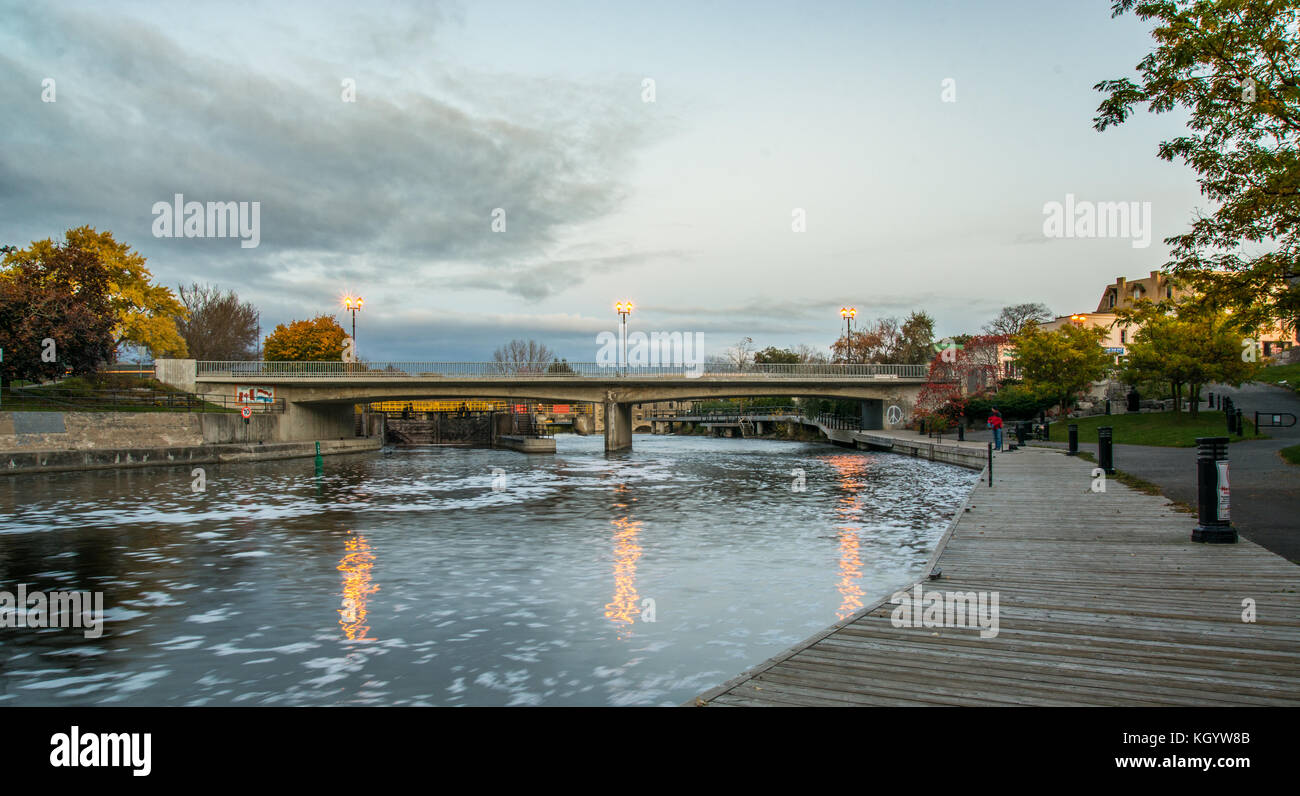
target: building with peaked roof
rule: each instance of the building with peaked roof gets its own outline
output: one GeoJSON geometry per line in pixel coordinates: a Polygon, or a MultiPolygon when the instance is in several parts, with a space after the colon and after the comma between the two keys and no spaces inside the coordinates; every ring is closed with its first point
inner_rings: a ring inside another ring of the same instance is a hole
{"type": "Polygon", "coordinates": [[[1119,276],[1115,282],[1104,289],[1095,313],[1113,313],[1119,310],[1132,308],[1139,300],[1147,299],[1153,302],[1169,299],[1180,300],[1191,295],[1191,291],[1175,286],[1168,275],[1157,271],[1151,271],[1147,277],[1130,280],[1119,276]]]}
{"type": "MultiPolygon", "coordinates": [[[[1104,288],[1095,311],[1059,317],[1043,325],[1044,330],[1054,330],[1069,321],[1089,327],[1113,324],[1117,311],[1131,308],[1139,301],[1145,299],[1155,302],[1166,300],[1180,301],[1191,296],[1193,291],[1176,285],[1168,274],[1152,270],[1146,278],[1130,279],[1120,277],[1104,288]]],[[[1300,325],[1289,333],[1280,323],[1276,325],[1259,335],[1260,351],[1264,357],[1272,356],[1297,344],[1300,340],[1300,325]]],[[[1134,324],[1126,328],[1111,328],[1101,344],[1118,357],[1126,353],[1128,342],[1140,327],[1134,324]]]]}

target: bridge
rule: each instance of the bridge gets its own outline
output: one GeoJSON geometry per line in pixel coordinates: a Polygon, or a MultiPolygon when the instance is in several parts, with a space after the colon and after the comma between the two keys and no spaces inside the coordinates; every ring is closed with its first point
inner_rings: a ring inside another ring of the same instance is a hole
{"type": "Polygon", "coordinates": [[[900,428],[910,420],[917,397],[926,381],[926,365],[840,364],[707,364],[700,366],[609,366],[596,363],[561,363],[537,368],[503,363],[400,362],[197,362],[193,360],[161,359],[155,364],[159,380],[182,390],[256,400],[284,400],[285,410],[277,431],[280,442],[347,437],[354,435],[353,405],[379,401],[486,398],[598,403],[604,415],[606,451],[618,451],[632,448],[632,405],[665,401],[772,396],[814,397],[858,400],[862,405],[861,428],[888,430],[900,428]]]}

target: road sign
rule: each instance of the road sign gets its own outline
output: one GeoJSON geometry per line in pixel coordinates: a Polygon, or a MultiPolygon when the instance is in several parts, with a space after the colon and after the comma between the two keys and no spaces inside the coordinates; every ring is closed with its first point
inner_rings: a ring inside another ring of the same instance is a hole
{"type": "Polygon", "coordinates": [[[250,418],[252,413],[252,408],[249,406],[244,406],[241,410],[241,416],[246,420],[250,418]]]}

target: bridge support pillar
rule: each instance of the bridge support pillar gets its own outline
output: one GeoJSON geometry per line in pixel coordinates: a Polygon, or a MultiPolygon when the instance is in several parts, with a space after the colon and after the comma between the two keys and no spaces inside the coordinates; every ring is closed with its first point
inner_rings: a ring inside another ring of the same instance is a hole
{"type": "Polygon", "coordinates": [[[612,401],[605,401],[603,405],[604,416],[605,452],[614,452],[632,449],[632,404],[612,401]]]}
{"type": "Polygon", "coordinates": [[[860,401],[861,417],[861,429],[866,430],[879,430],[884,428],[885,413],[883,399],[864,399],[860,401]]]}

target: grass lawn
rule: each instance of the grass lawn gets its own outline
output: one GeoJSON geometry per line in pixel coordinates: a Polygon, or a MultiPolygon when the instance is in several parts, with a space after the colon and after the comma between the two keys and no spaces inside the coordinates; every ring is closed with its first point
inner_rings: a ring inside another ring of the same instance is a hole
{"type": "Polygon", "coordinates": [[[1280,450],[1279,453],[1289,464],[1300,465],[1300,445],[1295,445],[1280,450]]]}
{"type": "Polygon", "coordinates": [[[1290,365],[1279,365],[1262,368],[1257,376],[1256,381],[1275,384],[1295,390],[1300,392],[1300,364],[1292,364],[1290,365]]]}
{"type": "Polygon", "coordinates": [[[169,405],[167,396],[176,396],[176,400],[181,400],[185,393],[154,380],[119,376],[109,376],[99,378],[73,377],[39,386],[17,381],[18,386],[27,386],[25,391],[16,393],[7,389],[0,393],[0,411],[163,412],[175,411],[238,412],[238,407],[226,406],[205,402],[200,406],[169,405]],[[152,392],[145,394],[140,393],[134,388],[144,388],[152,392]]]}
{"type": "MultiPolygon", "coordinates": [[[[1139,413],[1107,416],[1103,415],[1080,418],[1075,420],[1053,422],[1050,427],[1050,440],[1064,442],[1068,440],[1068,424],[1073,423],[1079,426],[1079,443],[1096,443],[1098,427],[1109,426],[1113,427],[1114,443],[1174,447],[1195,447],[1197,437],[1229,436],[1226,431],[1226,420],[1222,412],[1202,410],[1196,419],[1186,412],[1139,413]]],[[[1249,416],[1244,416],[1246,436],[1230,435],[1232,442],[1269,438],[1266,436],[1254,436],[1253,424],[1249,416]]]]}

